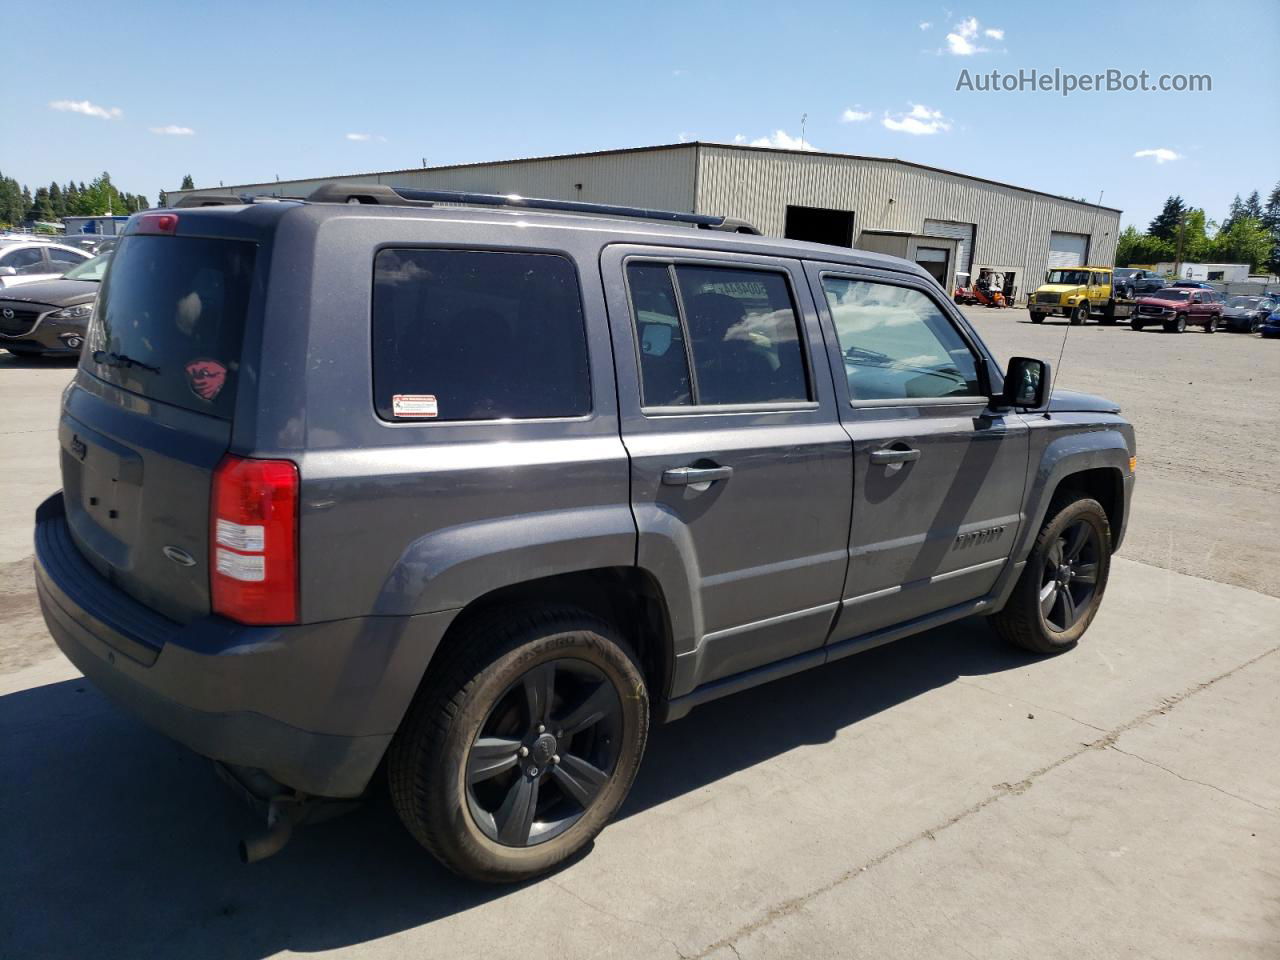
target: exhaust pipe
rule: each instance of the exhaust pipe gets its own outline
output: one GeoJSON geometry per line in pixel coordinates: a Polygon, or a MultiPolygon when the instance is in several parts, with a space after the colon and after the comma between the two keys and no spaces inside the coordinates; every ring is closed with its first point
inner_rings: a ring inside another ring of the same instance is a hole
{"type": "Polygon", "coordinates": [[[272,804],[268,829],[261,833],[241,840],[239,844],[239,856],[242,863],[249,864],[258,862],[279,853],[291,838],[293,830],[293,820],[289,815],[280,813],[278,807],[272,804]]]}

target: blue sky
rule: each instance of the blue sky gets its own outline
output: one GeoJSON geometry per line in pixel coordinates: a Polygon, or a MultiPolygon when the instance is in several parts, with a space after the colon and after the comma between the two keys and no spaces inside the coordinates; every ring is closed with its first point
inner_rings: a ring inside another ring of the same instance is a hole
{"type": "Polygon", "coordinates": [[[1126,210],[1123,222],[1145,225],[1172,192],[1220,219],[1235,192],[1269,191],[1280,178],[1280,53],[1280,4],[1272,0],[1202,3],[930,3],[724,2],[572,3],[216,3],[202,6],[121,1],[115,4],[14,4],[4,16],[7,43],[4,121],[0,125],[0,171],[29,184],[88,179],[107,168],[120,188],[154,198],[190,172],[199,186],[358,172],[440,164],[667,143],[681,138],[786,144],[803,140],[820,150],[896,157],[1095,201],[1126,210]],[[961,69],[976,73],[1042,71],[1210,74],[1213,92],[957,92],[961,69]]]}

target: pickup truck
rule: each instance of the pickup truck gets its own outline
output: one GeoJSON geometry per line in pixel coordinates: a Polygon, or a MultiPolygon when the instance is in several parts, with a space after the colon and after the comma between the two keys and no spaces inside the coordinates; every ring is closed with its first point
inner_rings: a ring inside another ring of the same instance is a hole
{"type": "Polygon", "coordinates": [[[1030,297],[1027,303],[1032,323],[1042,323],[1046,316],[1066,316],[1073,325],[1082,324],[1092,316],[1105,324],[1113,324],[1119,319],[1131,316],[1135,305],[1125,294],[1127,289],[1113,290],[1114,276],[1112,267],[1085,266],[1081,267],[1051,269],[1046,274],[1045,281],[1030,297]]]}

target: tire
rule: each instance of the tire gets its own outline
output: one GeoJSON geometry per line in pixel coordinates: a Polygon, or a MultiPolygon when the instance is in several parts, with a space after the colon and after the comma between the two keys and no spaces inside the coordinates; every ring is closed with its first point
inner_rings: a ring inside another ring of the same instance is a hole
{"type": "Polygon", "coordinates": [[[1163,326],[1165,331],[1171,333],[1182,333],[1186,331],[1187,319],[1185,315],[1179,313],[1174,320],[1164,322],[1163,326]]]}
{"type": "Polygon", "coordinates": [[[480,615],[452,640],[444,659],[423,683],[388,751],[388,779],[393,806],[410,833],[447,868],[466,878],[486,882],[516,882],[547,872],[587,846],[613,816],[631,788],[645,749],[649,720],[648,692],[638,662],[612,626],[589,614],[571,607],[525,606],[480,615]],[[562,724],[578,722],[578,731],[555,736],[562,724]]]}
{"type": "Polygon", "coordinates": [[[1029,314],[1031,322],[1035,324],[1042,324],[1045,318],[1045,314],[1033,312],[1029,314]]]}
{"type": "Polygon", "coordinates": [[[1110,300],[1105,308],[1100,322],[1105,325],[1116,325],[1117,319],[1115,312],[1116,306],[1115,300],[1110,300]]]}
{"type": "Polygon", "coordinates": [[[1071,311],[1069,318],[1069,322],[1073,325],[1083,325],[1089,317],[1089,308],[1087,304],[1082,303],[1071,311]]]}
{"type": "Polygon", "coordinates": [[[1247,331],[1251,334],[1256,334],[1260,331],[1262,324],[1262,320],[1254,319],[1250,324],[1247,331]]]}
{"type": "Polygon", "coordinates": [[[1135,317],[1130,324],[1133,330],[1140,332],[1144,329],[1144,323],[1135,317]]]}
{"type": "Polygon", "coordinates": [[[1218,326],[1218,317],[1210,317],[1210,318],[1205,325],[1204,329],[1206,333],[1211,334],[1216,333],[1218,326]]]}
{"type": "Polygon", "coordinates": [[[1107,585],[1111,552],[1111,536],[1106,513],[1098,502],[1081,494],[1068,494],[1055,498],[1021,575],[1005,607],[989,618],[998,635],[1016,646],[1039,654],[1057,654],[1075,647],[1096,614],[1107,585]],[[1076,532],[1083,529],[1087,538],[1074,555],[1070,554],[1076,532]],[[1075,572],[1060,575],[1062,565],[1055,562],[1060,554],[1075,572]],[[1070,607],[1063,606],[1063,591],[1072,601],[1070,607]]]}

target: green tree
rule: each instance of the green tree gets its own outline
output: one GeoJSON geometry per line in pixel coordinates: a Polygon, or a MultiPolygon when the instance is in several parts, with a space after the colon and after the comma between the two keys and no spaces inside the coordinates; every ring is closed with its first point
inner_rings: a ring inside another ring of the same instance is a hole
{"type": "Polygon", "coordinates": [[[1246,216],[1239,219],[1228,229],[1219,232],[1212,242],[1206,258],[1216,262],[1249,264],[1251,271],[1268,262],[1274,253],[1274,239],[1258,218],[1246,216]]]}
{"type": "Polygon", "coordinates": [[[55,218],[60,219],[66,215],[65,200],[60,186],[55,181],[50,183],[48,190],[51,206],[52,206],[55,218]]]}
{"type": "Polygon", "coordinates": [[[1263,214],[1259,192],[1255,189],[1247,199],[1244,204],[1244,215],[1256,220],[1260,220],[1263,214]]]}
{"type": "Polygon", "coordinates": [[[194,182],[192,177],[190,174],[186,174],[183,178],[180,189],[185,190],[194,189],[194,182]]]}
{"type": "Polygon", "coordinates": [[[161,189],[158,195],[158,206],[163,208],[168,206],[167,194],[165,190],[161,189]]]}
{"type": "Polygon", "coordinates": [[[1150,236],[1165,240],[1176,241],[1180,220],[1187,210],[1185,203],[1180,196],[1170,196],[1166,201],[1162,210],[1152,221],[1147,232],[1150,236]]]}
{"type": "Polygon", "coordinates": [[[1275,234],[1280,234],[1280,181],[1275,186],[1269,195],[1260,220],[1266,228],[1275,234]]]}
{"type": "Polygon", "coordinates": [[[1244,215],[1244,204],[1239,194],[1236,194],[1230,204],[1228,214],[1221,226],[1222,229],[1227,229],[1238,219],[1244,215]]]}

